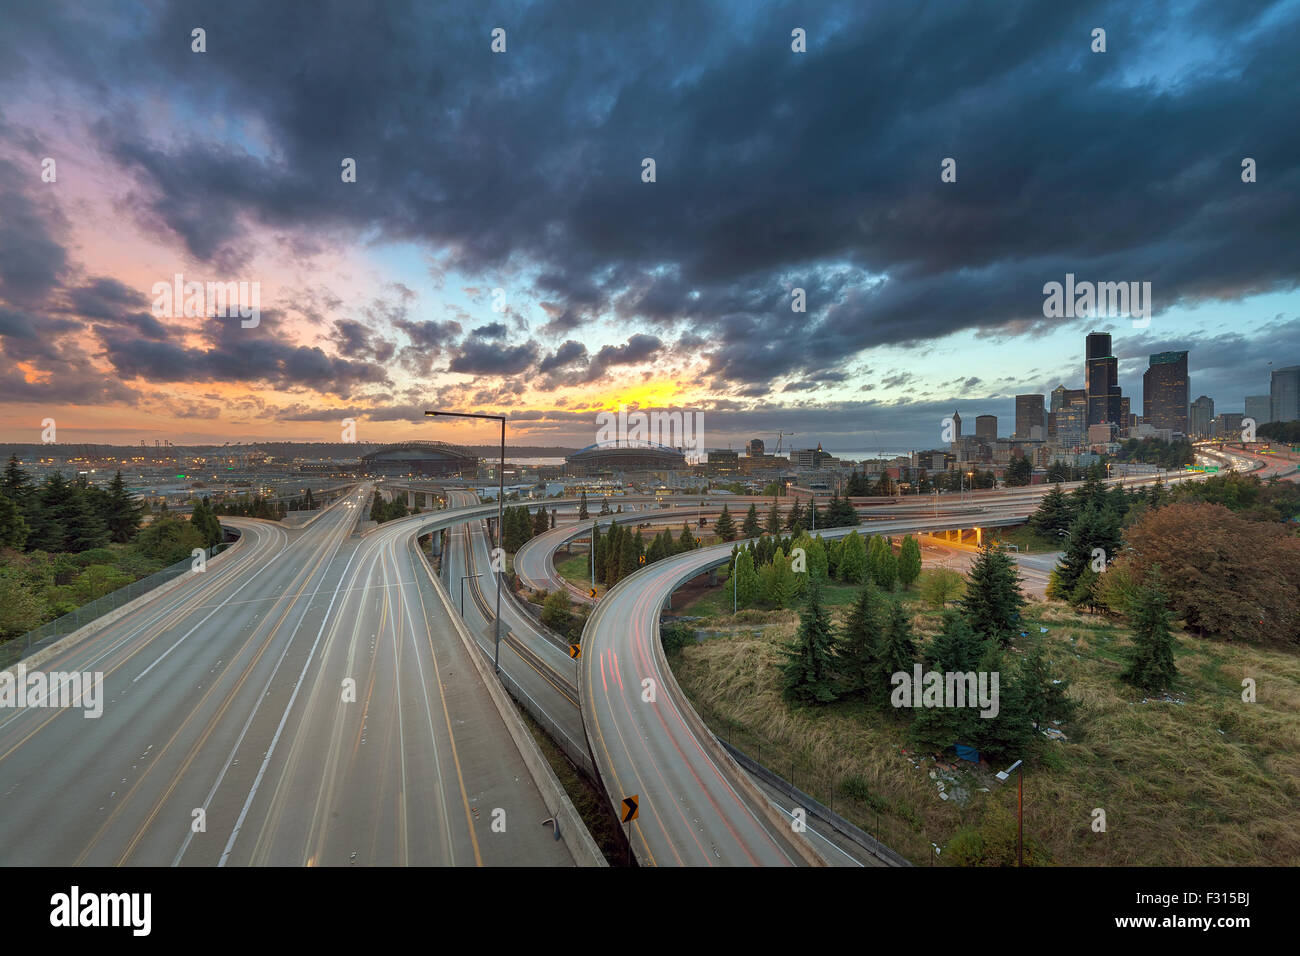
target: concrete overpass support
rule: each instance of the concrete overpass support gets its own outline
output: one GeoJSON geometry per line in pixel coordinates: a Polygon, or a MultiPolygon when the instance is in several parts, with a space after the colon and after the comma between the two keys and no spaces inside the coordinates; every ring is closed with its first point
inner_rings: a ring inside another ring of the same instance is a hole
{"type": "Polygon", "coordinates": [[[413,511],[415,507],[415,492],[407,490],[407,509],[413,511]]]}

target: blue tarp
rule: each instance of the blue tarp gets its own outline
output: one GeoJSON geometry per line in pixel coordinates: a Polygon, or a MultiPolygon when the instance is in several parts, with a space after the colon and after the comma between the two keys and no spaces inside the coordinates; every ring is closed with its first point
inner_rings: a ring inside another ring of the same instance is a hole
{"type": "Polygon", "coordinates": [[[954,746],[958,757],[968,761],[978,763],[980,759],[978,751],[974,748],[966,745],[956,744],[954,746]]]}

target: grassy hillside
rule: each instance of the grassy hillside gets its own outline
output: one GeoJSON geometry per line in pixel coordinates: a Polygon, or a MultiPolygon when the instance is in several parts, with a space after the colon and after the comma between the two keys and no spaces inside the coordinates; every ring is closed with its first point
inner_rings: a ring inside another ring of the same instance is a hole
{"type": "MultiPolygon", "coordinates": [[[[1064,741],[1042,740],[1025,777],[1026,863],[1066,865],[1295,865],[1300,859],[1300,660],[1294,655],[1177,635],[1178,683],[1167,699],[1151,700],[1117,680],[1128,636],[1122,624],[1052,604],[1032,603],[1026,614],[1032,635],[1045,625],[1048,654],[1056,674],[1072,681],[1071,695],[1081,705],[1064,741]],[[1241,702],[1242,678],[1257,680],[1258,703],[1241,702]],[[1092,831],[1095,808],[1105,810],[1106,833],[1092,831]]],[[[796,710],[781,699],[777,663],[798,622],[795,612],[743,612],[736,620],[717,616],[708,623],[735,631],[688,648],[672,662],[679,682],[714,731],[738,746],[918,863],[1015,863],[1016,782],[998,783],[991,774],[1002,767],[981,768],[949,756],[909,753],[902,721],[858,703],[836,703],[819,710],[796,710]],[[932,841],[942,852],[930,861],[932,841]]],[[[912,603],[919,637],[937,632],[938,613],[912,603]]]]}

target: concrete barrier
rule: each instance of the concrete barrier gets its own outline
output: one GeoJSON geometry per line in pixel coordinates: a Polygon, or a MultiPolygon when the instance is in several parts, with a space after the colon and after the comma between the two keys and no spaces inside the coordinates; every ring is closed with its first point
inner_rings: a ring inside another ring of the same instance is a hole
{"type": "Polygon", "coordinates": [[[518,712],[504,688],[488,666],[468,629],[456,611],[447,592],[423,560],[422,565],[452,623],[525,763],[550,813],[559,822],[564,843],[578,866],[607,867],[607,862],[518,712]]]}

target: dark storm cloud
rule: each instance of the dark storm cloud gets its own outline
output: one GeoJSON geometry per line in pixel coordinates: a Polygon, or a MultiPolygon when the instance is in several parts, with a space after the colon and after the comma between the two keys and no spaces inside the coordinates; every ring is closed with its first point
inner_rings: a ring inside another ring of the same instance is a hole
{"type": "MultiPolygon", "coordinates": [[[[175,233],[198,259],[229,265],[246,258],[251,225],[351,239],[364,232],[448,251],[445,266],[473,275],[517,260],[534,266],[533,292],[550,317],[540,334],[565,337],[610,309],[623,321],[704,343],[708,376],[747,395],[782,378],[803,384],[874,345],[918,343],[964,329],[1013,327],[1027,336],[1041,320],[1042,283],[1064,277],[1152,281],[1158,313],[1174,304],[1295,287],[1300,216],[1300,60],[1295,55],[1295,4],[1040,3],[847,5],[815,11],[799,4],[738,5],[571,2],[473,7],[335,2],[308,6],[241,0],[208,25],[208,54],[189,53],[188,32],[209,8],[200,3],[167,4],[132,31],[106,28],[107,10],[73,16],[52,5],[29,8],[0,41],[1,79],[46,68],[74,78],[111,117],[94,128],[100,145],[132,174],[134,206],[151,226],[175,233]],[[188,114],[233,116],[269,131],[269,151],[163,129],[123,103],[161,95],[188,114]],[[790,25],[808,29],[809,53],[790,53],[790,25]],[[488,30],[507,26],[508,53],[490,54],[488,30]],[[1106,26],[1111,52],[1089,53],[1090,30],[1106,26]],[[790,286],[807,289],[808,314],[790,313],[790,286]],[[1241,157],[1259,161],[1259,183],[1240,182],[1241,157]],[[957,158],[957,183],[940,183],[940,159],[957,158]],[[357,183],[339,182],[340,159],[357,159],[357,183]],[[641,183],[641,158],[656,158],[658,182],[641,183]]],[[[38,296],[62,269],[57,243],[38,254],[0,233],[0,272],[7,288],[38,296]]],[[[533,342],[507,349],[479,334],[461,346],[451,365],[479,374],[518,374],[536,357],[533,342]]],[[[404,354],[405,364],[429,368],[429,356],[404,354]]]]}
{"type": "Polygon", "coordinates": [[[263,311],[259,328],[244,329],[239,318],[210,317],[202,329],[204,344],[196,347],[168,341],[150,341],[115,329],[100,332],[105,356],[122,379],[137,379],[156,384],[182,382],[225,382],[268,386],[277,389],[305,388],[345,398],[364,386],[389,384],[382,366],[330,355],[319,348],[297,345],[281,339],[271,330],[275,324],[275,313],[263,311]]]}
{"type": "Polygon", "coordinates": [[[481,375],[512,375],[524,371],[536,360],[538,352],[537,345],[530,341],[518,346],[504,347],[497,342],[470,337],[460,346],[449,364],[449,371],[481,375]]]}
{"type": "Polygon", "coordinates": [[[40,185],[39,168],[23,170],[11,163],[0,159],[0,299],[15,305],[38,305],[62,280],[69,266],[64,246],[50,234],[50,220],[58,218],[20,188],[19,183],[40,185]]]}

